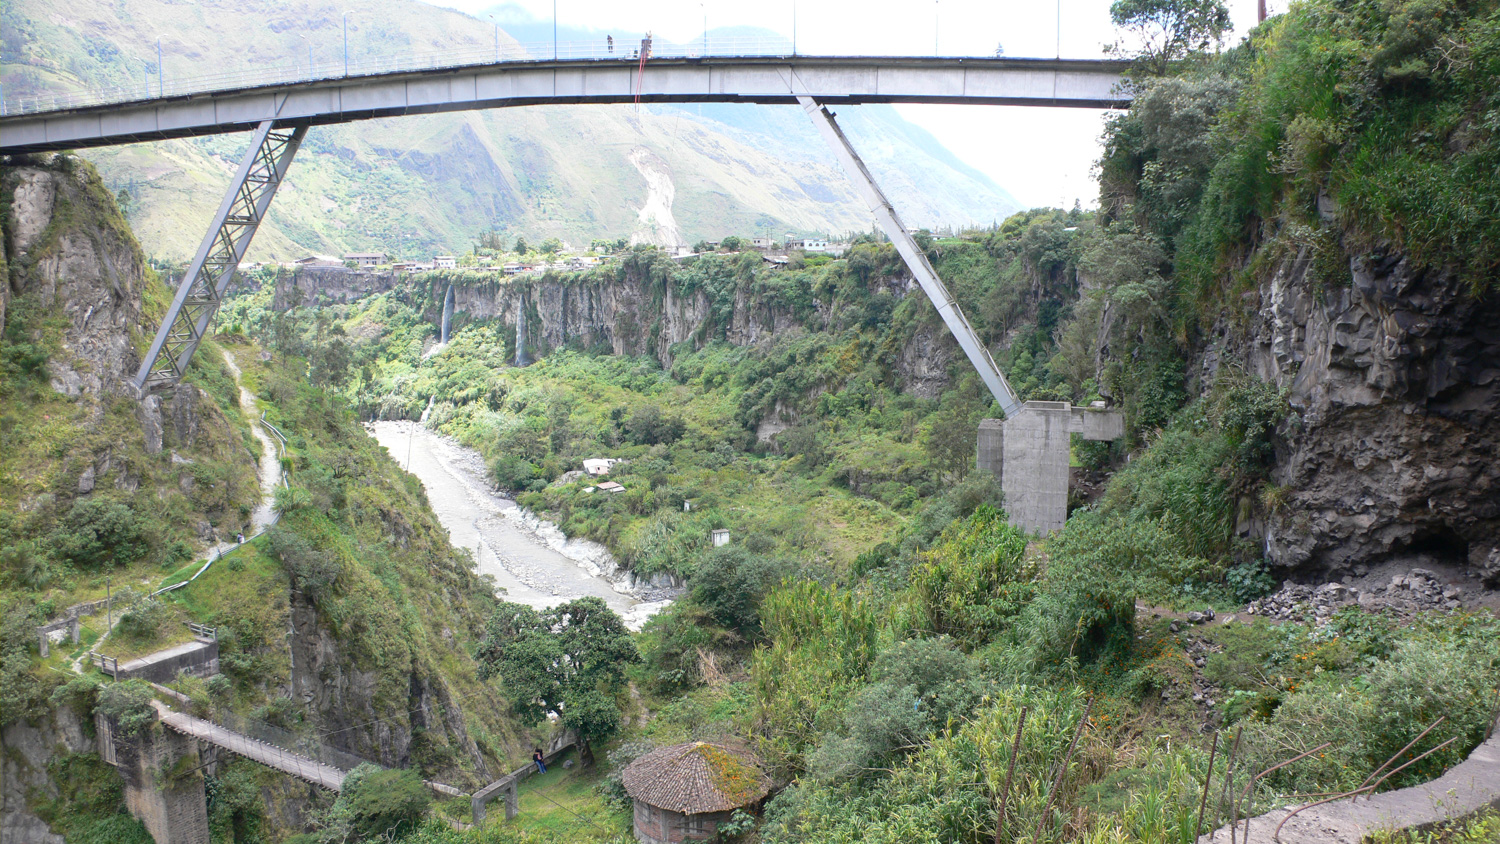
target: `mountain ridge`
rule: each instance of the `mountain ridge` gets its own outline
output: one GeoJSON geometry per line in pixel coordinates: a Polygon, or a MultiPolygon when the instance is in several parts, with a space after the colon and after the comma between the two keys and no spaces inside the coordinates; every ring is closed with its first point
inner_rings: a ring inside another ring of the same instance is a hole
{"type": "MultiPolygon", "coordinates": [[[[683,243],[762,231],[834,234],[869,229],[869,214],[811,126],[789,107],[742,106],[737,110],[766,112],[764,120],[718,111],[719,120],[703,120],[686,107],[536,106],[459,114],[394,118],[344,126],[316,127],[309,135],[248,257],[252,260],[289,260],[307,254],[373,250],[410,255],[467,251],[482,230],[535,241],[554,236],[580,246],[595,238],[629,236],[652,243],[671,230],[641,216],[652,195],[633,159],[659,159],[674,190],[673,214],[683,243]]],[[[207,69],[234,71],[244,64],[287,64],[308,53],[320,65],[336,59],[342,48],[341,12],[316,0],[277,5],[265,0],[210,10],[155,0],[135,0],[99,9],[82,0],[28,1],[0,10],[0,21],[15,38],[5,51],[9,93],[23,95],[134,81],[148,85],[156,70],[155,42],[146,30],[175,32],[163,39],[163,65],[169,77],[207,69]],[[243,37],[267,29],[267,37],[243,37]]],[[[177,261],[191,256],[246,142],[239,135],[96,149],[88,154],[113,191],[124,191],[129,218],[150,254],[177,261]]],[[[1020,207],[1010,196],[885,106],[842,110],[847,128],[892,199],[915,226],[959,225],[1002,218],[1020,207]]],[[[391,4],[351,3],[350,56],[477,50],[512,37],[475,18],[409,0],[391,4]]]]}

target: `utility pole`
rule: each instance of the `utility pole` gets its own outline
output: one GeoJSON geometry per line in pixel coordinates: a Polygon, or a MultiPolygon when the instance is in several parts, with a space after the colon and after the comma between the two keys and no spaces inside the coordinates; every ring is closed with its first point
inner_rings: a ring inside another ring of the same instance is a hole
{"type": "Polygon", "coordinates": [[[342,15],[343,53],[344,75],[346,78],[349,74],[349,58],[348,37],[347,18],[351,11],[345,10],[342,15]]]}
{"type": "Polygon", "coordinates": [[[110,576],[106,574],[107,608],[107,630],[112,629],[113,625],[112,618],[112,596],[110,584],[110,576]]]}
{"type": "Polygon", "coordinates": [[[797,54],[797,13],[796,0],[792,0],[792,54],[794,58],[797,54]]]}
{"type": "Polygon", "coordinates": [[[156,41],[156,46],[158,70],[158,81],[159,85],[158,94],[159,98],[164,97],[164,82],[162,72],[163,64],[162,60],[161,37],[159,34],[156,41]]]}
{"type": "Polygon", "coordinates": [[[498,63],[500,59],[498,36],[499,28],[498,23],[495,19],[493,14],[486,16],[491,20],[494,27],[494,46],[495,62],[498,63]]]}
{"type": "Polygon", "coordinates": [[[310,80],[313,75],[313,54],[312,43],[305,34],[299,34],[298,37],[306,43],[308,52],[308,71],[307,75],[310,80]]]}
{"type": "Polygon", "coordinates": [[[1056,0],[1056,58],[1060,59],[1061,21],[1061,0],[1056,0]]]}
{"type": "Polygon", "coordinates": [[[934,0],[934,57],[940,55],[939,46],[940,18],[940,11],[939,0],[934,0]]]}
{"type": "Polygon", "coordinates": [[[708,30],[706,18],[706,4],[700,1],[699,5],[703,15],[703,48],[702,52],[704,56],[708,56],[708,30]]]}
{"type": "Polygon", "coordinates": [[[554,40],[554,61],[557,61],[558,57],[558,30],[557,7],[556,0],[553,0],[553,18],[554,40]]]}

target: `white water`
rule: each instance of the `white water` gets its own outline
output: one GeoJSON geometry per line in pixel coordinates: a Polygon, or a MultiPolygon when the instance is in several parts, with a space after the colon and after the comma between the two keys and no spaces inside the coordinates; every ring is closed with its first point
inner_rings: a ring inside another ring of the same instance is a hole
{"type": "Polygon", "coordinates": [[[365,427],[398,464],[416,476],[424,485],[433,511],[448,531],[452,544],[475,551],[478,572],[493,577],[498,595],[509,601],[544,609],[584,595],[598,597],[623,617],[630,629],[639,629],[646,619],[669,604],[669,600],[643,601],[628,575],[621,572],[607,548],[587,540],[567,537],[559,527],[530,513],[491,488],[482,458],[473,450],[411,422],[372,422],[365,427]]]}

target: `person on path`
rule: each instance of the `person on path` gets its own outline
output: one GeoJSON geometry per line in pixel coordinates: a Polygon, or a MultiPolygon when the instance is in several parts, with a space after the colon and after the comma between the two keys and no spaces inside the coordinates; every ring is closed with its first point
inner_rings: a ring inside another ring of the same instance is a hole
{"type": "Polygon", "coordinates": [[[237,544],[244,545],[245,540],[244,534],[242,532],[237,534],[237,544]]]}
{"type": "Polygon", "coordinates": [[[532,758],[537,768],[538,774],[545,774],[547,771],[545,764],[543,755],[539,748],[534,750],[533,756],[532,758]]]}

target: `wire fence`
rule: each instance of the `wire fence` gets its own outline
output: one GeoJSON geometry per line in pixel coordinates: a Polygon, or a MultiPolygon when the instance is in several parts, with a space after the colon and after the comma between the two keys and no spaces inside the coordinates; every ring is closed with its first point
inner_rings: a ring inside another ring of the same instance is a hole
{"type": "Polygon", "coordinates": [[[783,38],[710,38],[682,43],[594,40],[533,43],[499,43],[492,48],[459,50],[403,56],[355,56],[317,63],[301,63],[177,77],[148,79],[129,84],[67,93],[33,95],[0,100],[0,115],[30,114],[106,104],[137,102],[169,97],[346,78],[368,77],[403,72],[545,62],[638,62],[644,49],[649,59],[787,57],[797,56],[790,41],[783,38]]]}

